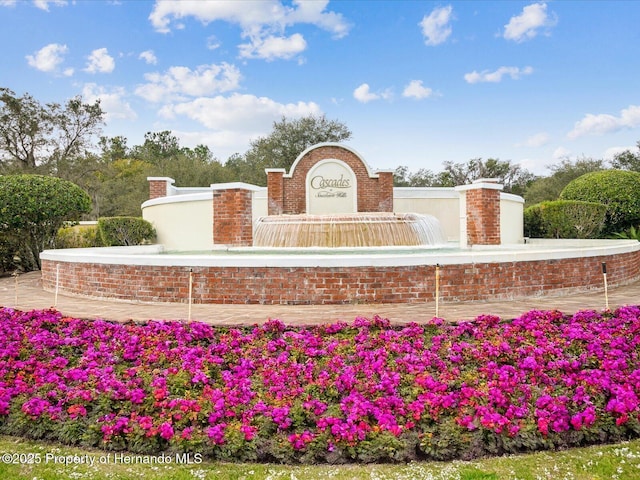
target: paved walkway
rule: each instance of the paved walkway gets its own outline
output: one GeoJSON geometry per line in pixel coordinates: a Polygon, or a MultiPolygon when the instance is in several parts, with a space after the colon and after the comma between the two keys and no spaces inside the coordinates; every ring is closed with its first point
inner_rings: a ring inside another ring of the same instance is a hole
{"type": "MultiPolygon", "coordinates": [[[[220,325],[249,325],[263,322],[269,319],[279,319],[288,324],[306,324],[329,323],[340,320],[351,323],[357,315],[371,317],[377,314],[399,324],[413,322],[426,322],[436,315],[435,301],[422,304],[387,304],[302,306],[280,305],[211,305],[194,304],[191,308],[191,320],[220,325]]],[[[118,321],[134,320],[141,321],[152,319],[185,320],[189,318],[189,304],[165,303],[140,303],[76,297],[43,291],[40,272],[31,272],[20,276],[0,278],[0,306],[24,310],[54,308],[68,316],[83,318],[99,318],[118,321]]],[[[560,296],[532,297],[508,301],[439,303],[439,316],[449,321],[468,320],[482,314],[493,314],[505,318],[513,318],[532,309],[549,310],[557,309],[565,313],[588,309],[603,310],[605,306],[605,294],[603,290],[560,296]]],[[[627,304],[640,304],[640,280],[630,285],[609,289],[608,295],[610,309],[627,304]]]]}

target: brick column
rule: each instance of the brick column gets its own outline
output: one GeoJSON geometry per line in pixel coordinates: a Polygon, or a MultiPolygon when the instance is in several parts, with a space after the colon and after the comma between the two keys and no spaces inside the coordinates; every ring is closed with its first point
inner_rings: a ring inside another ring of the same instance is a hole
{"type": "Polygon", "coordinates": [[[167,177],[147,177],[147,181],[149,182],[149,199],[153,199],[163,197],[170,195],[171,190],[171,186],[175,183],[174,179],[167,177]]]}
{"type": "Polygon", "coordinates": [[[378,211],[381,212],[393,212],[394,205],[393,198],[393,170],[383,170],[376,172],[378,175],[378,190],[379,194],[378,211]]]}
{"type": "Polygon", "coordinates": [[[276,168],[272,169],[265,169],[267,176],[267,189],[268,211],[268,215],[281,215],[284,210],[284,179],[285,169],[276,168]]]}
{"type": "Polygon", "coordinates": [[[500,224],[500,192],[504,186],[497,183],[497,179],[478,179],[473,184],[454,187],[461,195],[461,246],[474,245],[501,245],[500,224]]]}
{"type": "Polygon", "coordinates": [[[214,244],[221,244],[235,246],[251,246],[253,242],[252,237],[252,190],[240,187],[230,187],[228,188],[216,188],[213,192],[213,240],[214,244]]]}

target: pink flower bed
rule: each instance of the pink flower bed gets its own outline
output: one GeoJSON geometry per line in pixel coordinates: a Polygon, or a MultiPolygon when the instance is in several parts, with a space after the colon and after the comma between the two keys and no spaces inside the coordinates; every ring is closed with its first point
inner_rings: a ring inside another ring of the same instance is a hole
{"type": "Polygon", "coordinates": [[[124,324],[68,318],[53,310],[23,312],[0,308],[0,433],[136,452],[197,451],[217,459],[301,462],[398,461],[420,458],[449,459],[579,445],[640,436],[640,308],[634,306],[603,314],[587,310],[568,317],[556,311],[531,311],[510,322],[488,315],[454,326],[435,319],[429,324],[392,327],[386,319],[356,318],[352,325],[340,323],[310,328],[292,328],[276,320],[250,328],[216,328],[206,324],[150,321],[144,324],[124,324]]]}

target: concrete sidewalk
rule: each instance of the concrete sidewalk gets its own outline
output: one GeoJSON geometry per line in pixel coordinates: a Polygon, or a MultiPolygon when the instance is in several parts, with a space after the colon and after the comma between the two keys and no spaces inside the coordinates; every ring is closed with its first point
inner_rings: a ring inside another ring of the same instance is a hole
{"type": "MultiPolygon", "coordinates": [[[[378,315],[387,318],[397,325],[412,322],[426,322],[436,315],[435,301],[421,304],[309,305],[300,306],[286,305],[248,305],[194,304],[191,308],[191,320],[218,325],[246,325],[259,324],[269,319],[279,319],[288,324],[308,325],[343,321],[351,323],[356,316],[372,317],[378,315]]],[[[160,319],[165,320],[187,320],[189,316],[189,304],[165,303],[141,303],[68,296],[43,291],[40,272],[31,272],[17,277],[0,277],[0,306],[24,310],[55,308],[67,316],[82,318],[99,318],[116,321],[160,319]]],[[[439,316],[449,321],[456,321],[472,319],[481,314],[493,314],[505,318],[513,318],[532,309],[549,310],[557,309],[567,314],[586,309],[604,310],[605,306],[605,293],[601,290],[561,296],[532,297],[500,301],[483,302],[439,303],[439,316]]],[[[619,306],[631,304],[640,304],[640,280],[632,284],[608,290],[609,307],[613,309],[619,306]]]]}

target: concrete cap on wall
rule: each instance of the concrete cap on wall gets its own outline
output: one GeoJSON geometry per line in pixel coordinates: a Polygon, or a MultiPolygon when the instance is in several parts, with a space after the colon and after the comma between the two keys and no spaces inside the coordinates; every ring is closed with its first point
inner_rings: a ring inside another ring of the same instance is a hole
{"type": "Polygon", "coordinates": [[[497,183],[497,179],[477,179],[472,184],[462,185],[453,188],[457,191],[463,191],[481,189],[498,190],[502,190],[504,187],[504,185],[497,183]]]}
{"type": "Polygon", "coordinates": [[[265,187],[255,186],[257,185],[250,184],[243,182],[229,182],[227,183],[210,184],[210,188],[215,191],[218,190],[222,190],[237,189],[253,191],[259,191],[264,190],[265,187]]]}

